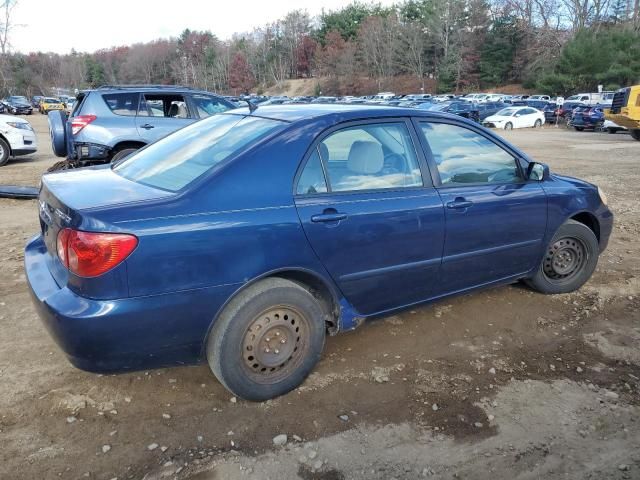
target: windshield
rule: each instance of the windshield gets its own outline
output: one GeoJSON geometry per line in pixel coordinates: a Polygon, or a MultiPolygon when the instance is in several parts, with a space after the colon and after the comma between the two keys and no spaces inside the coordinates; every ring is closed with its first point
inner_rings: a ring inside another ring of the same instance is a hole
{"type": "Polygon", "coordinates": [[[495,115],[498,116],[511,116],[515,114],[518,110],[519,109],[509,108],[505,108],[503,109],[498,111],[495,115]]]}
{"type": "Polygon", "coordinates": [[[54,104],[61,103],[58,99],[52,98],[45,98],[45,100],[43,100],[47,103],[50,103],[54,104]]]}
{"type": "Polygon", "coordinates": [[[245,147],[257,141],[272,132],[284,127],[286,123],[274,120],[257,117],[233,115],[216,115],[186,127],[152,144],[113,167],[114,171],[127,179],[147,185],[175,192],[183,188],[214,167],[235,154],[245,147]]]}
{"type": "Polygon", "coordinates": [[[28,102],[25,96],[12,96],[8,98],[10,99],[8,100],[15,102],[28,102]]]}

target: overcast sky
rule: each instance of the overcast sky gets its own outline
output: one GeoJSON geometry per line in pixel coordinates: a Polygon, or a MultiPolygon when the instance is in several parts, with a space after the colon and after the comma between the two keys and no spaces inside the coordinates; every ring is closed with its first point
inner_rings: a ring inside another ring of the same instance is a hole
{"type": "MultiPolygon", "coordinates": [[[[69,53],[72,48],[82,52],[91,52],[102,48],[148,41],[162,37],[178,36],[186,27],[195,30],[209,30],[222,39],[229,39],[233,33],[250,31],[255,27],[274,21],[295,9],[303,9],[313,16],[319,14],[322,9],[334,10],[351,0],[338,0],[176,0],[172,1],[164,0],[18,0],[13,21],[16,26],[10,36],[12,50],[27,53],[33,51],[50,51],[58,53],[69,53]]],[[[390,4],[394,1],[381,0],[381,4],[390,4]]]]}

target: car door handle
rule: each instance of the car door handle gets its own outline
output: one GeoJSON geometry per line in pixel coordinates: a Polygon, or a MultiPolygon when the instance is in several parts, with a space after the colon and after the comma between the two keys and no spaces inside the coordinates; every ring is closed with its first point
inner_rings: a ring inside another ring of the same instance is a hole
{"type": "Polygon", "coordinates": [[[446,204],[447,208],[454,209],[463,209],[471,207],[473,204],[473,202],[460,198],[458,198],[453,201],[449,202],[446,204]]]}
{"type": "Polygon", "coordinates": [[[148,124],[141,125],[141,128],[149,130],[150,129],[154,128],[154,126],[150,124],[146,123],[148,124]]]}
{"type": "Polygon", "coordinates": [[[311,216],[311,221],[315,223],[324,222],[335,222],[343,220],[347,218],[347,214],[335,212],[336,213],[325,213],[311,216]]]}

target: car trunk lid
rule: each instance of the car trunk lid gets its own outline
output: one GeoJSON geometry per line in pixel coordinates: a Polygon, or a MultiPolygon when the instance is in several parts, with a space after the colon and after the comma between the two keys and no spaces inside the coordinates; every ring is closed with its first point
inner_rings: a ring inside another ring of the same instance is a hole
{"type": "Polygon", "coordinates": [[[64,228],[72,228],[82,230],[96,230],[92,225],[103,224],[102,230],[107,231],[113,229],[102,221],[96,221],[91,211],[96,209],[137,202],[160,199],[172,196],[172,193],[130,181],[113,172],[109,165],[47,174],[43,176],[41,189],[39,195],[39,213],[41,229],[48,252],[57,259],[56,244],[58,232],[64,228]]]}

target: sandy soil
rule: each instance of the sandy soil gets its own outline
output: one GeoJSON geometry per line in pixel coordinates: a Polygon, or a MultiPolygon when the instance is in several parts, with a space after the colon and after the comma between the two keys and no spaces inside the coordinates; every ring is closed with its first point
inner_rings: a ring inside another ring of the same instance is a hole
{"type": "MultiPolygon", "coordinates": [[[[614,234],[593,278],[579,293],[544,297],[518,285],[455,298],[367,324],[357,331],[329,339],[323,360],[303,386],[285,397],[259,404],[233,399],[204,366],[170,369],[102,377],[72,368],[41,325],[29,300],[22,264],[22,245],[38,229],[36,202],[0,199],[0,236],[3,246],[0,260],[0,479],[154,479],[158,478],[229,479],[411,479],[420,478],[509,479],[640,479],[640,209],[640,143],[623,134],[578,133],[549,127],[542,130],[512,131],[504,136],[556,170],[598,183],[606,192],[616,217],[614,234]],[[273,446],[274,436],[287,434],[285,446],[273,446]]],[[[37,114],[28,118],[39,133],[40,153],[0,167],[0,183],[37,184],[40,174],[56,161],[49,148],[46,120],[37,114]]]]}

